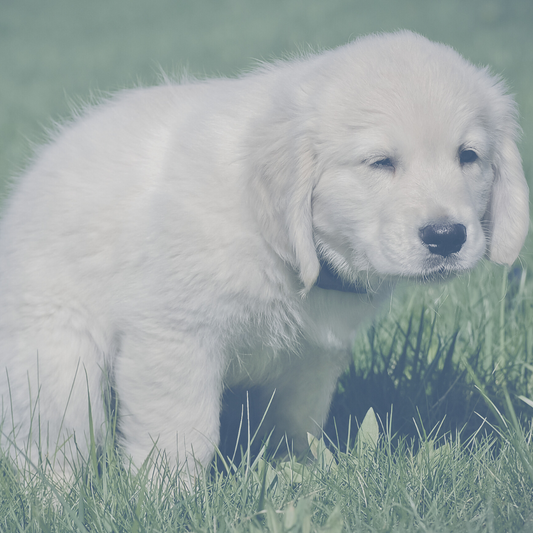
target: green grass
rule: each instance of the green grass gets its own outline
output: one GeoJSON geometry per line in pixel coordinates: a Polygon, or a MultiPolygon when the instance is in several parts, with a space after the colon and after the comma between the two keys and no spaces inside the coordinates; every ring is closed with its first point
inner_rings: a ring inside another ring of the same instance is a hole
{"type": "MultiPolygon", "coordinates": [[[[423,423],[426,427],[441,426],[440,434],[460,431],[469,436],[477,431],[482,417],[494,424],[498,422],[477,387],[476,378],[483,386],[483,390],[500,405],[505,404],[504,387],[512,394],[514,410],[521,416],[531,417],[533,410],[518,397],[533,397],[533,375],[531,286],[527,269],[518,267],[511,270],[483,263],[474,274],[441,286],[409,288],[394,303],[394,309],[359,339],[355,351],[354,364],[341,380],[332,408],[338,420],[353,413],[360,418],[370,406],[383,418],[394,405],[395,422],[392,429],[402,435],[416,436],[413,420],[423,423]],[[490,287],[491,293],[481,288],[490,287]]],[[[334,432],[334,425],[331,419],[328,428],[330,434],[334,432]]]]}
{"type": "Polygon", "coordinates": [[[532,426],[522,427],[516,422],[505,425],[492,437],[475,435],[463,441],[459,435],[437,439],[421,427],[418,442],[404,439],[394,443],[388,426],[382,429],[376,443],[377,422],[371,411],[359,432],[359,437],[351,448],[329,450],[322,441],[312,443],[315,460],[302,463],[291,460],[276,463],[264,460],[261,454],[252,461],[245,460],[238,465],[221,462],[191,490],[181,490],[175,474],[161,465],[162,482],[153,484],[143,471],[134,474],[120,462],[112,447],[108,449],[107,461],[96,467],[93,462],[80,467],[73,481],[57,488],[44,476],[36,475],[24,484],[18,482],[10,469],[4,467],[0,489],[0,528],[4,531],[270,531],[274,532],[339,531],[443,531],[529,531],[533,523],[533,455],[531,451],[532,426]]]}
{"type": "MultiPolygon", "coordinates": [[[[354,348],[354,364],[340,381],[327,428],[327,442],[313,443],[315,460],[272,461],[263,453],[252,457],[241,440],[243,460],[234,464],[221,456],[191,492],[181,489],[176,476],[161,464],[162,482],[151,481],[144,471],[135,474],[115,453],[112,433],[101,454],[80,465],[70,483],[56,483],[46,463],[23,481],[7,458],[0,459],[0,531],[273,531],[353,531],[376,532],[407,531],[455,532],[460,531],[533,531],[533,406],[533,312],[532,249],[530,236],[517,268],[509,270],[484,262],[472,274],[443,285],[401,287],[374,326],[362,333],[354,348]]],[[[0,11],[0,197],[10,180],[25,164],[33,143],[41,141],[50,122],[68,116],[70,102],[89,98],[91,93],[157,81],[159,66],[172,73],[186,67],[194,74],[234,74],[253,65],[252,59],[267,59],[310,46],[315,48],[335,46],[363,33],[408,28],[452,45],[475,63],[488,64],[507,78],[520,106],[524,136],[521,146],[527,178],[533,170],[533,2],[529,0],[450,0],[441,3],[418,0],[271,0],[171,0],[94,2],[21,0],[3,2],[0,11]]],[[[235,431],[225,435],[231,451],[235,431]]]]}

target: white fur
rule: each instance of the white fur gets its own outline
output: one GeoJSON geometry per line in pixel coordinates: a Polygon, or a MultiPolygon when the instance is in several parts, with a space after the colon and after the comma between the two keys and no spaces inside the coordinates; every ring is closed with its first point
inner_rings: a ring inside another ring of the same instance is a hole
{"type": "Polygon", "coordinates": [[[89,396],[97,438],[104,425],[103,376],[107,370],[119,399],[119,427],[122,448],[140,466],[156,443],[175,464],[186,465],[192,455],[204,465],[210,461],[219,437],[220,398],[225,387],[256,385],[267,399],[276,390],[265,428],[290,436],[297,451],[305,449],[305,431],[316,433],[326,418],[336,380],[345,367],[358,325],[370,315],[397,276],[425,279],[471,269],[487,251],[496,262],[511,264],[519,253],[528,229],[528,191],[515,142],[517,131],[515,104],[497,78],[465,61],[451,49],[408,32],[370,36],[316,56],[269,65],[238,80],[220,79],[126,91],[90,110],[61,131],[20,180],[3,215],[0,231],[0,388],[5,421],[3,434],[22,443],[35,461],[37,447],[49,454],[72,432],[80,453],[87,454],[89,396]],[[468,237],[460,251],[446,257],[432,255],[420,240],[419,228],[440,221],[464,224],[468,237]],[[314,286],[319,270],[317,248],[344,279],[367,283],[367,295],[320,289],[314,286]],[[461,166],[458,154],[463,146],[475,151],[480,159],[461,166]],[[394,167],[374,164],[389,157],[394,167]]]}

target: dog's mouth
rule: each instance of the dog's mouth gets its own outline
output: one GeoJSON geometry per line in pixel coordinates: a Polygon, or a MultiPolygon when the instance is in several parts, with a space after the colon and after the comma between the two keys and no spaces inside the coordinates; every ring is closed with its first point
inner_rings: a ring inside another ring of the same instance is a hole
{"type": "Polygon", "coordinates": [[[453,278],[465,271],[465,269],[460,270],[456,269],[440,268],[442,269],[431,271],[423,272],[419,275],[413,276],[408,279],[421,283],[427,283],[440,282],[448,280],[453,278]]]}
{"type": "Polygon", "coordinates": [[[426,260],[420,273],[409,278],[424,283],[428,283],[448,280],[468,270],[465,266],[460,264],[457,254],[452,254],[439,260],[432,258],[426,260]]]}

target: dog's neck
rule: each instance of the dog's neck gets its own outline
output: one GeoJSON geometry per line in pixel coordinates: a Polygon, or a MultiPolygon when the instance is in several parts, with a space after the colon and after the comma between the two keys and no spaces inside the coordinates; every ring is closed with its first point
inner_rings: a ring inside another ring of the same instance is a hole
{"type": "Polygon", "coordinates": [[[352,283],[344,280],[338,276],[327,262],[320,258],[320,272],[315,285],[320,288],[327,290],[333,290],[343,292],[362,294],[367,294],[366,286],[362,283],[352,283]]]}

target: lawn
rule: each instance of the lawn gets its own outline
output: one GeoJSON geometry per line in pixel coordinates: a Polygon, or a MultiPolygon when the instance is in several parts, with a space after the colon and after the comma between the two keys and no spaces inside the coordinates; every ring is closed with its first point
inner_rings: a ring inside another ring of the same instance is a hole
{"type": "MultiPolygon", "coordinates": [[[[0,460],[0,531],[266,531],[279,532],[335,531],[533,532],[533,321],[532,236],[513,269],[482,262],[474,272],[443,285],[401,286],[373,326],[362,332],[354,347],[354,362],[340,381],[323,441],[311,441],[312,460],[271,460],[266,452],[248,454],[245,416],[238,448],[231,462],[240,419],[234,417],[225,425],[224,452],[190,492],[181,489],[175,474],[160,464],[162,482],[154,484],[143,472],[133,473],[114,451],[112,430],[100,457],[95,453],[69,483],[57,482],[45,464],[23,481],[7,459],[0,460]]],[[[26,166],[36,145],[46,140],[46,130],[66,118],[78,104],[123,87],[156,83],[163,72],[178,75],[185,70],[197,76],[236,75],[253,67],[257,60],[269,60],[309,49],[331,48],[362,34],[406,28],[451,45],[474,63],[488,66],[505,77],[519,104],[523,137],[520,146],[529,182],[533,173],[533,9],[532,0],[330,0],[153,0],[149,1],[7,0],[0,3],[0,196],[6,198],[11,183],[26,166]]]]}

